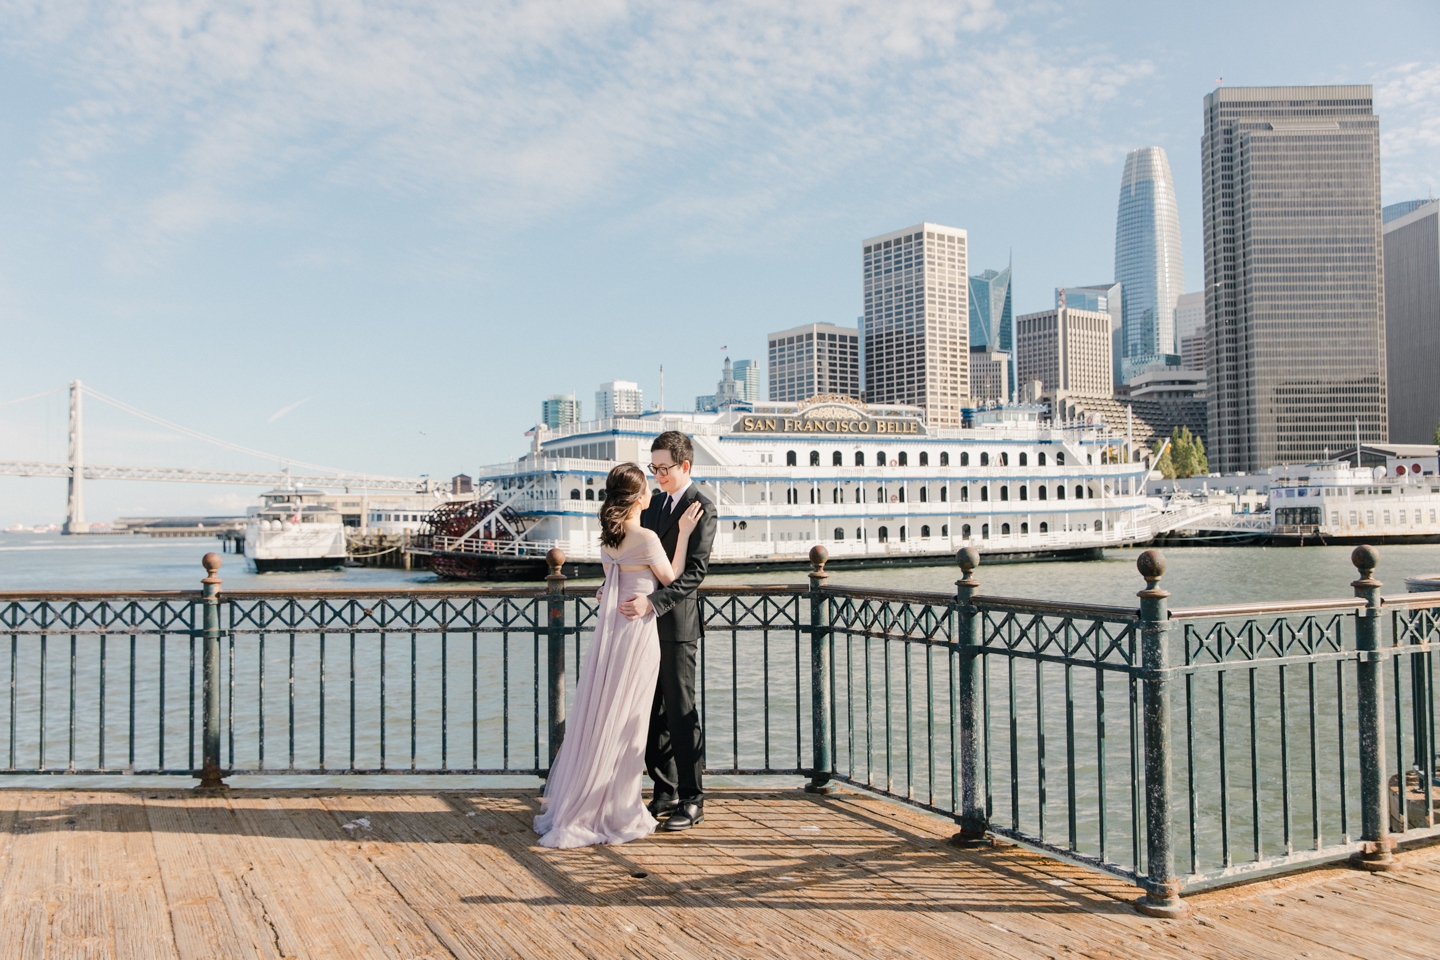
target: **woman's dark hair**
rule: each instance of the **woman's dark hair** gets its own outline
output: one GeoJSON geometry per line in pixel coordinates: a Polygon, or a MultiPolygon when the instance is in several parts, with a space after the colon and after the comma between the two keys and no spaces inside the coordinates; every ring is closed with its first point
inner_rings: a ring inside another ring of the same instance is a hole
{"type": "Polygon", "coordinates": [[[604,503],[599,512],[602,546],[617,548],[625,538],[623,526],[633,506],[643,498],[647,483],[644,473],[636,464],[627,462],[618,465],[611,470],[606,480],[604,503]]]}

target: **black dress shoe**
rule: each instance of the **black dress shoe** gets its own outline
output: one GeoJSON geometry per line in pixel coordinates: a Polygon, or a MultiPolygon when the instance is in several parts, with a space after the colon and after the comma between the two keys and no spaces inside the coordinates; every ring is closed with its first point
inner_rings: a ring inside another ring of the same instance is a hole
{"type": "Polygon", "coordinates": [[[665,818],[669,816],[681,806],[680,802],[676,799],[663,799],[655,798],[647,805],[647,809],[654,818],[659,819],[665,818]]]}
{"type": "Polygon", "coordinates": [[[703,822],[704,818],[702,802],[686,801],[678,804],[678,808],[674,811],[664,825],[662,829],[673,832],[687,830],[703,822]]]}

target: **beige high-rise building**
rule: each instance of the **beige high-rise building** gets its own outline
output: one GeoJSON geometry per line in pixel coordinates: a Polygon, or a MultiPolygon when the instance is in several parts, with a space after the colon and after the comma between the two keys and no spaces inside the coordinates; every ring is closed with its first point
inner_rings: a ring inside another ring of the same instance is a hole
{"type": "Polygon", "coordinates": [[[813,323],[770,334],[768,340],[769,400],[777,402],[799,402],[816,395],[841,395],[860,399],[860,356],[859,331],[855,328],[822,323],[813,323]]]}
{"type": "Polygon", "coordinates": [[[1113,396],[1111,318],[1108,312],[1061,307],[1019,317],[1016,321],[1016,368],[1019,382],[1041,381],[1044,393],[1052,396],[1058,392],[1068,395],[1104,398],[1113,396]]]}
{"type": "Polygon", "coordinates": [[[961,409],[969,397],[969,331],[967,231],[927,222],[864,240],[862,253],[864,300],[863,331],[866,399],[871,402],[915,405],[924,408],[927,422],[935,426],[961,426],[961,409]]]}
{"type": "Polygon", "coordinates": [[[1220,88],[1205,96],[1202,153],[1206,307],[1207,441],[1211,468],[1224,472],[1257,472],[1277,464],[1302,464],[1356,444],[1387,440],[1387,381],[1379,128],[1370,85],[1220,88]]]}
{"type": "Polygon", "coordinates": [[[983,346],[972,346],[969,355],[969,379],[972,402],[1006,401],[1011,398],[1012,388],[1010,380],[1011,356],[1009,352],[991,349],[983,346]]]}

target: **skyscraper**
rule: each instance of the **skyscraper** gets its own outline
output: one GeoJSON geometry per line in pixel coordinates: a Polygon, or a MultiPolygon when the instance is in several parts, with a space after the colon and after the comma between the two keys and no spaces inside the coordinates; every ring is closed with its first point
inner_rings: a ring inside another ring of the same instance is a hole
{"type": "Polygon", "coordinates": [[[1106,399],[1113,395],[1113,376],[1111,368],[1111,345],[1110,316],[1106,313],[1065,306],[1016,318],[1017,365],[1021,386],[1041,380],[1043,393],[1055,397],[1059,394],[1106,399]]]}
{"type": "Polygon", "coordinates": [[[1119,282],[1099,285],[1058,287],[1055,292],[1055,304],[1056,308],[1064,306],[1109,314],[1111,318],[1112,358],[1112,376],[1116,385],[1122,383],[1123,331],[1122,290],[1119,282]]]}
{"type": "Polygon", "coordinates": [[[637,383],[616,380],[602,384],[596,393],[596,418],[601,420],[618,417],[639,416],[643,411],[643,394],[637,383]]]}
{"type": "Polygon", "coordinates": [[[761,367],[758,361],[752,360],[737,360],[733,366],[733,374],[738,390],[737,399],[750,403],[760,402],[763,398],[761,388],[761,367]]]}
{"type": "Polygon", "coordinates": [[[1354,444],[1357,421],[1362,442],[1387,440],[1385,332],[1381,235],[1379,128],[1369,85],[1217,89],[1205,98],[1202,152],[1206,309],[1206,363],[1211,466],[1224,472],[1258,471],[1279,463],[1302,463],[1354,444]]]}
{"type": "Polygon", "coordinates": [[[1174,317],[1175,321],[1176,350],[1181,356],[1180,366],[1188,370],[1204,371],[1204,341],[1205,299],[1203,291],[1183,294],[1177,300],[1174,317]]]}
{"type": "MultiPolygon", "coordinates": [[[[1011,282],[1011,266],[1002,271],[987,270],[978,276],[969,277],[969,346],[974,360],[974,351],[978,348],[992,353],[998,351],[1004,352],[1012,366],[1007,376],[1009,383],[1013,383],[1014,329],[1011,282]]],[[[1003,399],[1005,395],[993,395],[988,392],[977,394],[982,397],[994,396],[1003,399]]],[[[977,392],[973,382],[971,388],[972,395],[977,392]]]]}
{"type": "Polygon", "coordinates": [[[547,428],[554,429],[578,422],[582,419],[581,403],[573,394],[568,395],[553,395],[544,400],[542,406],[542,422],[547,428]]]}
{"type": "Polygon", "coordinates": [[[1384,224],[1384,291],[1388,389],[1389,440],[1396,443],[1430,444],[1440,423],[1440,290],[1440,201],[1422,202],[1384,224]]]}
{"type": "Polygon", "coordinates": [[[769,393],[771,402],[799,402],[818,394],[858,397],[860,392],[859,330],[828,324],[808,324],[769,335],[769,393]]]}
{"type": "Polygon", "coordinates": [[[865,240],[863,247],[865,393],[869,402],[920,405],[929,423],[935,426],[961,426],[961,407],[969,395],[969,333],[967,231],[927,222],[865,240]]]}
{"type": "Polygon", "coordinates": [[[1122,286],[1123,357],[1121,379],[1128,379],[1131,372],[1159,361],[1161,356],[1176,354],[1174,315],[1176,300],[1184,291],[1183,264],[1177,203],[1167,156],[1161,147],[1148,147],[1129,152],[1124,168],[1118,206],[1115,248],[1115,280],[1122,286]]]}

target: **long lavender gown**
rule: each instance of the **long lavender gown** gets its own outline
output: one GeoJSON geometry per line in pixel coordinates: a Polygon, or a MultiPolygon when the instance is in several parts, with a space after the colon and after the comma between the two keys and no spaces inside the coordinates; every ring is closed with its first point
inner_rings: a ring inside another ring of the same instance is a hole
{"type": "Polygon", "coordinates": [[[658,584],[648,565],[669,562],[655,533],[643,529],[628,535],[618,556],[601,550],[605,578],[595,631],[582,668],[564,740],[551,769],[534,827],[543,846],[563,848],[626,842],[652,834],[657,823],[644,806],[641,793],[646,739],[658,676],[660,652],[654,612],[632,622],[617,611],[620,600],[653,592],[658,584]],[[626,572],[618,568],[643,564],[645,570],[626,572]]]}

